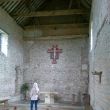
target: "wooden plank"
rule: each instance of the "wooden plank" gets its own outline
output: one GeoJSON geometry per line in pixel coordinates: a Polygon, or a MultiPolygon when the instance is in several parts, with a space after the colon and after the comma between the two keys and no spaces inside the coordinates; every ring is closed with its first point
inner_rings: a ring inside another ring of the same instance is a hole
{"type": "Polygon", "coordinates": [[[51,16],[57,16],[70,15],[79,15],[84,14],[88,14],[90,13],[86,10],[78,9],[69,9],[67,10],[57,10],[45,11],[41,11],[26,13],[22,13],[14,14],[10,14],[14,17],[38,17],[51,16]]]}
{"type": "Polygon", "coordinates": [[[45,30],[47,29],[42,29],[42,36],[59,36],[72,35],[76,35],[87,34],[88,32],[88,28],[70,28],[64,29],[61,28],[57,29],[51,29],[45,30]]]}
{"type": "Polygon", "coordinates": [[[69,4],[68,9],[71,9],[73,1],[74,0],[70,0],[69,4]]]}
{"type": "Polygon", "coordinates": [[[6,2],[15,1],[13,2],[18,1],[24,1],[22,0],[0,0],[0,2],[6,2]]]}
{"type": "Polygon", "coordinates": [[[76,23],[72,24],[59,24],[45,25],[37,25],[39,26],[35,25],[25,26],[24,29],[27,30],[33,30],[37,28],[40,29],[52,29],[65,28],[75,28],[88,27],[90,25],[87,23],[76,23]]]}
{"type": "Polygon", "coordinates": [[[39,40],[51,40],[49,39],[54,40],[68,39],[76,39],[83,38],[87,38],[89,36],[86,34],[82,34],[84,35],[74,35],[60,36],[55,37],[57,36],[51,36],[37,37],[30,37],[24,36],[23,39],[24,41],[28,41],[39,40]]]}
{"type": "Polygon", "coordinates": [[[65,28],[51,29],[45,29],[39,30],[41,29],[37,30],[33,31],[35,30],[25,30],[24,39],[30,40],[33,39],[31,40],[38,39],[62,39],[69,38],[70,39],[72,35],[76,35],[74,36],[79,35],[88,35],[89,30],[88,27],[84,27],[80,28],[65,28]],[[40,35],[39,33],[40,31],[40,35]]]}

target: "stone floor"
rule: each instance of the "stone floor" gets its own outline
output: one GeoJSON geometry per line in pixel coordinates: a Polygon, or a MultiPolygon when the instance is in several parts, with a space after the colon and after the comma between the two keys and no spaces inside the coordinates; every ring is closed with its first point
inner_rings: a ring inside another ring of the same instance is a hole
{"type": "MultiPolygon", "coordinates": [[[[68,104],[58,103],[53,104],[49,104],[39,103],[38,106],[38,110],[88,110],[90,109],[85,109],[85,107],[84,106],[80,106],[68,104]]],[[[3,107],[2,105],[0,108],[0,110],[30,110],[30,104],[28,103],[10,103],[8,107],[8,109],[3,107]]]]}

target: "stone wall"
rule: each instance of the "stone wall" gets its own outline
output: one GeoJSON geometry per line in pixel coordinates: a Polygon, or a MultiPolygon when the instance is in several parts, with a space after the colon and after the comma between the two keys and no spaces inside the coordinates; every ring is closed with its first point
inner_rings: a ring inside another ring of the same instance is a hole
{"type": "Polygon", "coordinates": [[[110,98],[109,100],[110,92],[110,57],[110,29],[109,18],[110,1],[108,0],[94,0],[92,6],[91,20],[90,25],[91,23],[90,38],[90,44],[92,44],[92,47],[90,49],[90,54],[89,58],[90,62],[90,79],[89,90],[91,98],[91,104],[94,110],[109,110],[110,108],[110,98]],[[99,80],[99,76],[97,75],[93,75],[92,72],[94,73],[94,71],[100,72],[102,71],[101,83],[99,80]]]}
{"type": "Polygon", "coordinates": [[[22,30],[15,22],[5,11],[0,8],[0,29],[1,29],[7,33],[8,35],[8,53],[7,58],[1,51],[0,54],[0,98],[4,97],[11,96],[15,95],[16,84],[20,83],[21,85],[22,81],[21,79],[20,81],[16,83],[16,72],[15,68],[16,66],[20,66],[20,68],[23,64],[23,47],[22,43],[23,45],[22,37],[23,33],[22,33],[23,31],[22,30]]]}
{"type": "MultiPolygon", "coordinates": [[[[24,81],[29,83],[32,84],[35,80],[39,85],[40,91],[54,91],[59,93],[59,100],[62,101],[72,101],[72,99],[74,93],[77,97],[79,93],[87,93],[88,85],[88,41],[86,37],[84,38],[73,39],[59,40],[40,40],[33,42],[31,41],[25,42],[24,49],[25,53],[25,57],[24,61],[25,65],[24,74],[24,81]],[[59,59],[57,60],[57,64],[51,64],[52,60],[50,58],[50,54],[46,51],[50,48],[52,48],[52,45],[56,45],[56,43],[61,50],[62,48],[62,53],[59,54],[59,59]]],[[[78,101],[78,96],[77,99],[78,101]]]]}

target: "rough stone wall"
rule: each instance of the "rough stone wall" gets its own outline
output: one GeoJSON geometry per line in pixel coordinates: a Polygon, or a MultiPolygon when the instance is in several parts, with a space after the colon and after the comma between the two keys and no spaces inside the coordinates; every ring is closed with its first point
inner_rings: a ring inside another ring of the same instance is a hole
{"type": "Polygon", "coordinates": [[[110,57],[110,26],[109,21],[110,15],[109,17],[110,1],[108,0],[94,0],[92,5],[91,22],[90,39],[90,43],[92,42],[93,43],[92,50],[90,48],[90,54],[89,58],[90,66],[90,79],[89,90],[91,98],[91,104],[94,110],[110,110],[110,98],[109,100],[110,92],[110,57]],[[95,71],[100,72],[102,71],[101,84],[99,81],[99,76],[91,74],[95,71]]]}
{"type": "MultiPolygon", "coordinates": [[[[18,26],[15,22],[5,11],[0,8],[0,29],[4,30],[8,35],[8,54],[7,58],[4,54],[0,52],[0,98],[14,95],[15,93],[16,86],[15,84],[16,76],[16,72],[15,67],[18,66],[22,66],[23,64],[23,51],[22,38],[23,32],[22,34],[22,29],[19,27],[18,26]]],[[[21,85],[22,79],[21,82],[19,82],[21,85]]]]}
{"type": "MultiPolygon", "coordinates": [[[[77,96],[81,93],[87,93],[88,85],[88,42],[87,38],[81,38],[83,39],[78,38],[80,39],[60,40],[39,40],[35,42],[25,42],[25,46],[24,44],[25,50],[25,57],[24,64],[25,62],[24,77],[24,81],[30,83],[30,84],[36,81],[38,82],[41,93],[43,91],[51,91],[58,92],[60,99],[58,100],[65,101],[72,101],[73,94],[75,94],[77,96]],[[63,49],[61,54],[59,55],[59,59],[57,60],[57,64],[51,64],[52,60],[50,58],[50,54],[46,51],[50,48],[52,48],[52,45],[56,45],[57,44],[60,49],[63,49]]],[[[76,100],[80,101],[81,100],[77,98],[76,100]]]]}

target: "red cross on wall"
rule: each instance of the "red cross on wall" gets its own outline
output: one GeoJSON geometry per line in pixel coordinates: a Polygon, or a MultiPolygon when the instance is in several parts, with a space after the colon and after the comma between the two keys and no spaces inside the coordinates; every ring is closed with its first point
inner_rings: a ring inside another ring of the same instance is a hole
{"type": "Polygon", "coordinates": [[[62,53],[62,49],[59,49],[57,45],[53,45],[51,49],[48,49],[48,53],[50,53],[50,59],[52,59],[52,64],[56,64],[58,62],[55,60],[59,59],[59,53],[62,53]]]}

